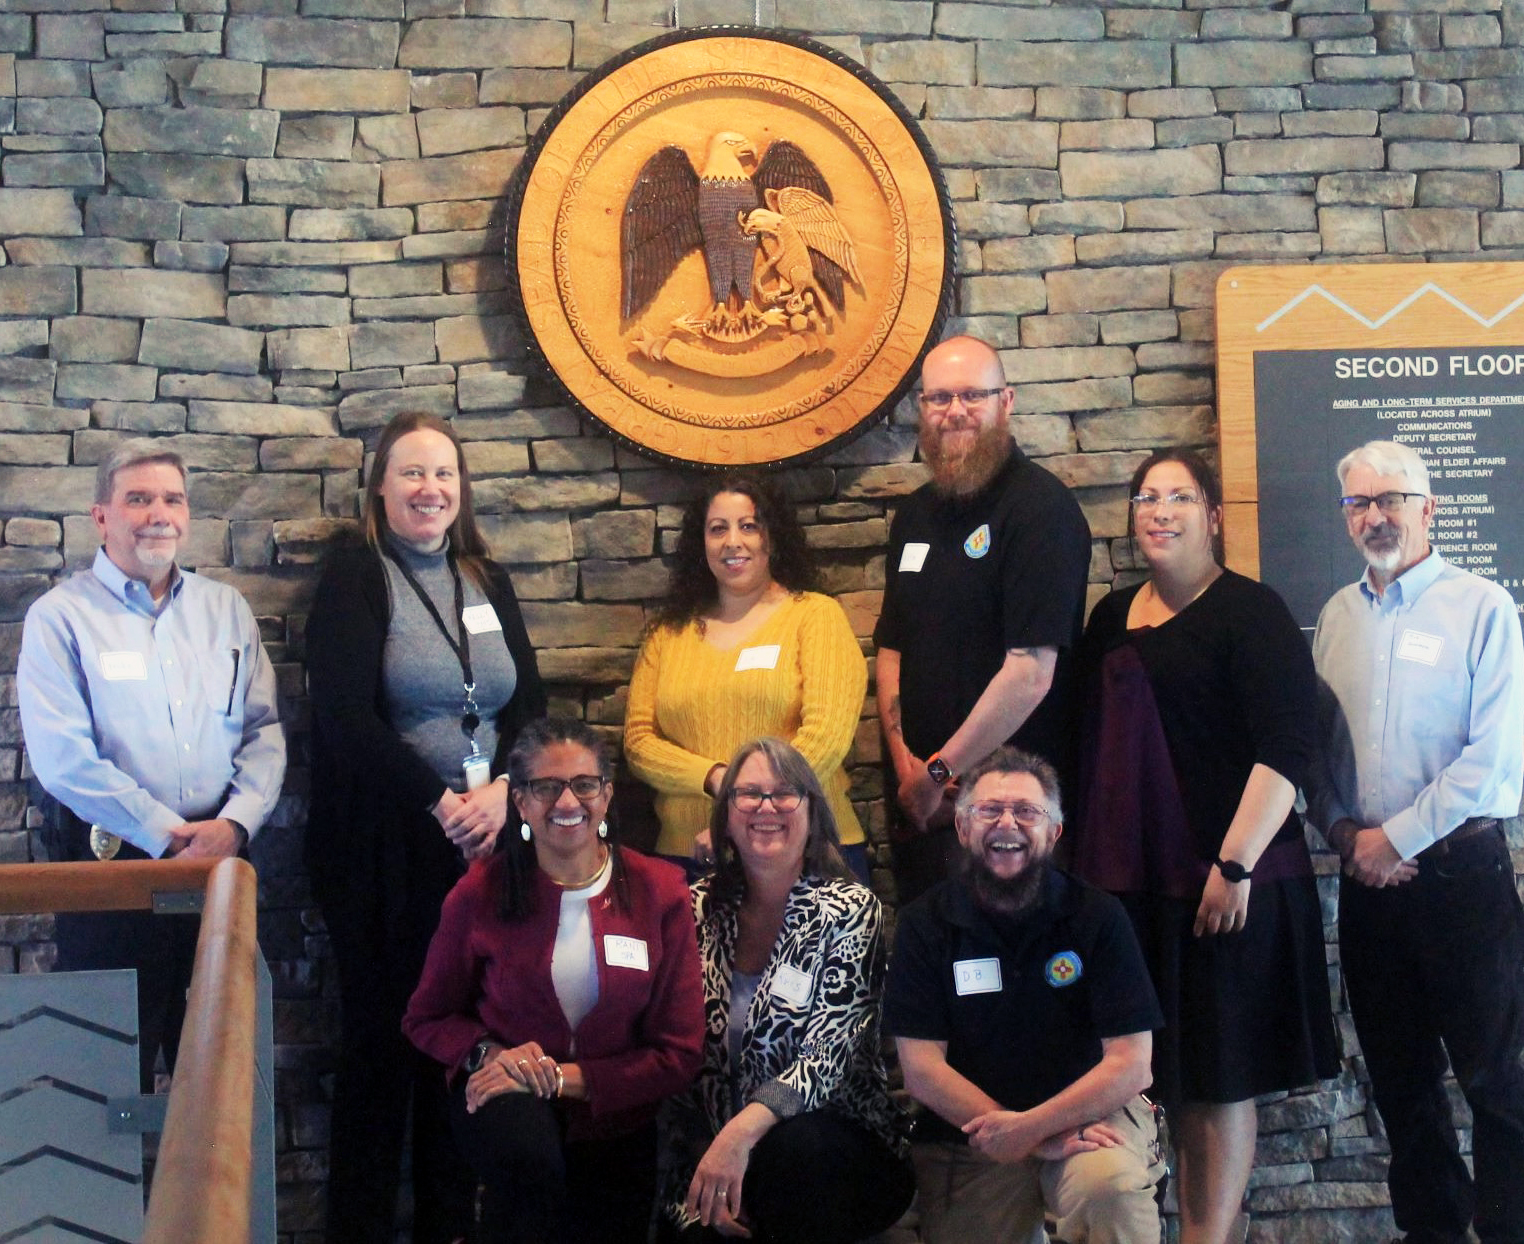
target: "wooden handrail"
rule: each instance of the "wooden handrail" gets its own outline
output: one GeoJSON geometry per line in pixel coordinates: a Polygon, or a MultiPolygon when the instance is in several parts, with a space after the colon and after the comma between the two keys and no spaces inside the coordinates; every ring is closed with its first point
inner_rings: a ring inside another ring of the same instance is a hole
{"type": "Polygon", "coordinates": [[[206,887],[208,877],[219,860],[160,860],[0,865],[0,914],[25,914],[59,912],[152,910],[154,893],[201,891],[206,887]]]}
{"type": "Polygon", "coordinates": [[[256,877],[250,863],[234,857],[217,862],[208,882],[192,982],[149,1206],[144,1244],[247,1244],[249,1234],[254,1090],[257,1029],[256,1002],[256,877]]]}

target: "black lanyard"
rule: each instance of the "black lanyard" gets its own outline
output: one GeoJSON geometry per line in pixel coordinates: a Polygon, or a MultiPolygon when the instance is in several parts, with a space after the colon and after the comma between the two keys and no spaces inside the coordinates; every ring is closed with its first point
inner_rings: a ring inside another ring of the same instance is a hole
{"type": "Polygon", "coordinates": [[[388,553],[436,625],[460,663],[464,687],[468,701],[473,697],[475,688],[471,665],[469,632],[463,620],[464,596],[462,579],[454,557],[447,553],[446,561],[452,575],[454,587],[454,610],[459,628],[458,639],[451,634],[434,602],[403,558],[388,553]]]}

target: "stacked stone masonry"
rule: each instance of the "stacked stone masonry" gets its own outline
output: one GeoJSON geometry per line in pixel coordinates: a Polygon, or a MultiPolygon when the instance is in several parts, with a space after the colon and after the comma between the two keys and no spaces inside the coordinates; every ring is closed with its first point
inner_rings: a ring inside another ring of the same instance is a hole
{"type": "MultiPolygon", "coordinates": [[[[756,21],[817,36],[890,82],[941,158],[959,224],[956,324],[1000,344],[1017,393],[1014,435],[1077,492],[1093,528],[1092,597],[1131,576],[1124,482],[1148,448],[1214,442],[1213,282],[1229,264],[1524,258],[1524,0],[1143,0],[1119,4],[836,0],[0,0],[0,837],[0,861],[37,858],[12,672],[27,605],[93,554],[92,467],[119,437],[162,435],[194,468],[195,535],[186,562],[237,586],[253,604],[279,672],[293,759],[284,799],[255,853],[261,876],[261,935],[277,986],[280,1238],[315,1242],[320,1227],[336,995],[322,930],[298,862],[308,774],[302,628],[322,550],[353,517],[366,452],[393,411],[420,407],[453,419],[465,441],[493,552],[511,565],[556,707],[616,729],[636,646],[692,476],[615,446],[534,376],[508,303],[500,255],[503,195],[528,139],[559,97],[608,57],[673,25],[756,21]]],[[[1252,1241],[1373,1240],[1388,1234],[1382,1134],[1367,1097],[1329,942],[1330,973],[1348,1061],[1340,1081],[1261,1107],[1261,1143],[1249,1199],[1252,1241]]],[[[880,604],[887,526],[897,500],[922,482],[909,404],[863,438],[787,478],[827,577],[865,643],[880,604]]],[[[0,919],[0,971],[43,971],[50,961],[50,917],[0,919]]],[[[868,705],[853,760],[854,794],[877,839],[884,827],[877,729],[868,705]]],[[[1335,869],[1322,854],[1325,917],[1332,930],[1335,869]]]]}

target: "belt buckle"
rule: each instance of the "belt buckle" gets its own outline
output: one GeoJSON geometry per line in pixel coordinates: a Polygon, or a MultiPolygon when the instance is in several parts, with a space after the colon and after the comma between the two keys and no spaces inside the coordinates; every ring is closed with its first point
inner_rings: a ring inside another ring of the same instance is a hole
{"type": "Polygon", "coordinates": [[[89,832],[89,848],[97,860],[108,861],[116,857],[121,848],[122,840],[119,836],[104,829],[98,824],[91,824],[89,832]]]}

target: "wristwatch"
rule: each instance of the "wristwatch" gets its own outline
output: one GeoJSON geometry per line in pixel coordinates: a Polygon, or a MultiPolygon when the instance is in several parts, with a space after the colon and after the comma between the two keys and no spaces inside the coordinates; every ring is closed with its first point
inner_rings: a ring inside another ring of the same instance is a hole
{"type": "Polygon", "coordinates": [[[486,1063],[490,1051],[496,1043],[484,1037],[473,1046],[464,1063],[464,1069],[469,1074],[475,1074],[486,1063]]]}
{"type": "Polygon", "coordinates": [[[1215,860],[1215,864],[1225,881],[1232,883],[1242,882],[1250,878],[1252,870],[1245,868],[1243,864],[1237,861],[1219,858],[1215,860]]]}
{"type": "Polygon", "coordinates": [[[932,756],[926,765],[927,773],[935,784],[940,787],[946,785],[953,777],[952,772],[939,753],[932,756]]]}

